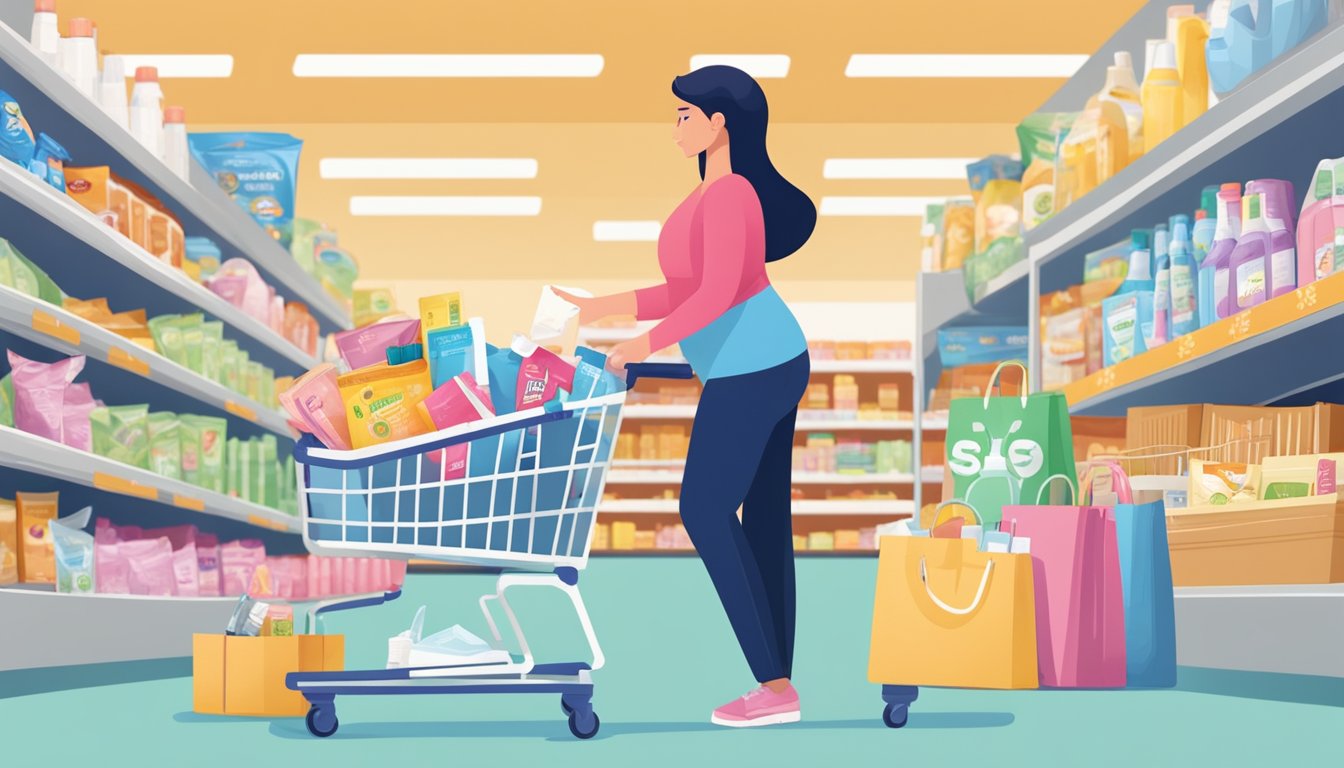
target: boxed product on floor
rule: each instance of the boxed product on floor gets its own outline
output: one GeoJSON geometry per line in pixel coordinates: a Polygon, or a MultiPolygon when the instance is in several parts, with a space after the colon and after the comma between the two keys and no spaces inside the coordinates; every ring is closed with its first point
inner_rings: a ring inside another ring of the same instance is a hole
{"type": "Polygon", "coordinates": [[[301,716],[308,712],[309,705],[301,693],[285,688],[285,676],[292,671],[339,671],[344,669],[344,637],[340,635],[228,636],[221,634],[194,634],[193,639],[193,711],[202,714],[272,717],[301,716]]]}
{"type": "Polygon", "coordinates": [[[1344,581],[1344,508],[1337,493],[1316,496],[1252,501],[1239,504],[1207,505],[1168,510],[1167,521],[1174,585],[1197,586],[1334,583],[1344,581]]]}

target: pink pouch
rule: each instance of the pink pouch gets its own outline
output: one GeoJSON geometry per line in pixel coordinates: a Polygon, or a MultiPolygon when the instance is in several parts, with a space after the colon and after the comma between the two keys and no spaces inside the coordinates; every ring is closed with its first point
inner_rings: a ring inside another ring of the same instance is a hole
{"type": "Polygon", "coordinates": [[[302,555],[289,557],[291,584],[291,600],[309,600],[308,583],[308,562],[311,558],[302,555]]]}
{"type": "Polygon", "coordinates": [[[338,558],[319,557],[319,573],[320,595],[325,598],[334,595],[336,590],[334,588],[336,583],[333,577],[335,569],[334,563],[338,558]]]}
{"type": "Polygon", "coordinates": [[[195,543],[188,543],[185,547],[173,550],[173,567],[175,579],[175,594],[187,597],[200,597],[199,561],[195,543]]]}
{"type": "Polygon", "coordinates": [[[62,441],[66,393],[73,380],[83,370],[86,360],[82,354],[50,364],[29,360],[10,350],[8,354],[14,391],[14,426],[20,430],[58,442],[62,441]]]}
{"type": "Polygon", "coordinates": [[[174,560],[172,546],[166,537],[151,539],[142,539],[118,544],[129,565],[129,593],[135,595],[160,596],[171,596],[175,594],[176,577],[174,571],[174,560]]]}
{"type": "Polygon", "coordinates": [[[334,342],[342,358],[351,370],[387,362],[386,351],[389,347],[416,343],[420,341],[420,321],[416,319],[398,319],[384,322],[376,322],[354,330],[341,332],[334,334],[334,342]]]}
{"type": "Polygon", "coordinates": [[[320,599],[323,595],[321,589],[320,558],[311,555],[305,558],[305,562],[307,573],[307,582],[308,596],[312,599],[320,599]]]}
{"type": "Polygon", "coordinates": [[[237,596],[245,594],[251,585],[254,572],[257,567],[265,563],[265,550],[262,542],[254,539],[227,542],[221,546],[221,589],[224,596],[237,596]]]}
{"type": "MultiPolygon", "coordinates": [[[[487,389],[483,389],[469,372],[463,372],[439,387],[416,406],[420,415],[432,429],[440,430],[494,416],[493,408],[487,389]]],[[[466,442],[426,454],[427,458],[436,464],[442,464],[442,480],[465,478],[469,447],[466,442]]]]}
{"type": "Polygon", "coordinates": [[[361,594],[373,592],[376,589],[373,577],[371,558],[359,558],[356,569],[356,592],[361,594]]]}
{"type": "Polygon", "coordinates": [[[266,560],[267,567],[270,571],[272,582],[272,596],[281,599],[290,599],[292,593],[289,586],[289,573],[286,559],[279,556],[268,556],[266,560]]]}
{"type": "Polygon", "coordinates": [[[115,535],[100,538],[96,533],[94,549],[96,587],[98,593],[109,594],[130,594],[129,565],[120,549],[121,545],[116,542],[115,535]]]}
{"type": "Polygon", "coordinates": [[[269,325],[271,291],[253,265],[248,260],[241,258],[232,258],[224,262],[206,284],[210,290],[249,315],[265,324],[269,325]]]}
{"type": "Polygon", "coordinates": [[[349,450],[351,443],[347,417],[337,382],[338,373],[335,367],[329,364],[322,364],[306,373],[295,381],[293,385],[279,396],[280,403],[292,417],[306,427],[305,431],[312,433],[323,445],[335,450],[349,450]]]}
{"type": "Polygon", "coordinates": [[[212,534],[198,534],[196,542],[196,549],[198,560],[198,586],[200,597],[221,597],[220,545],[217,536],[212,534]]]}
{"type": "Polygon", "coordinates": [[[62,416],[62,441],[68,446],[88,452],[92,452],[91,439],[91,429],[89,413],[100,404],[92,397],[90,385],[86,383],[72,383],[66,388],[62,416]]]}
{"type": "Polygon", "coordinates": [[[519,370],[517,385],[517,411],[541,406],[552,399],[560,388],[572,390],[576,367],[548,350],[520,337],[515,337],[513,351],[523,357],[519,370]]]}
{"type": "Polygon", "coordinates": [[[404,583],[408,565],[407,561],[401,560],[394,560],[389,562],[391,569],[391,586],[393,590],[401,588],[404,583]]]}
{"type": "Polygon", "coordinates": [[[340,558],[341,564],[341,587],[340,592],[344,595],[352,595],[357,593],[358,580],[357,579],[357,570],[354,558],[340,558]]]}

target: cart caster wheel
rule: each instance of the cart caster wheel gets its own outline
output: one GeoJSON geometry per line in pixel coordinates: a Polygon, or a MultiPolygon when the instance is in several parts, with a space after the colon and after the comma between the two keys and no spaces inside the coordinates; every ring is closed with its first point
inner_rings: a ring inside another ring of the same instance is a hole
{"type": "Polygon", "coordinates": [[[884,709],[882,718],[885,725],[890,728],[897,729],[904,727],[907,723],[909,714],[908,705],[903,705],[887,704],[884,709]]]}
{"type": "Polygon", "coordinates": [[[324,738],[333,735],[339,727],[339,723],[333,708],[327,707],[312,706],[306,717],[306,727],[314,737],[324,738]]]}
{"type": "Polygon", "coordinates": [[[589,710],[584,717],[578,711],[571,711],[568,722],[571,733],[577,738],[583,740],[590,739],[599,731],[600,721],[596,713],[589,710]]]}
{"type": "Polygon", "coordinates": [[[574,711],[573,707],[571,707],[569,703],[562,698],[561,703],[562,710],[564,714],[568,717],[573,715],[574,711]]]}

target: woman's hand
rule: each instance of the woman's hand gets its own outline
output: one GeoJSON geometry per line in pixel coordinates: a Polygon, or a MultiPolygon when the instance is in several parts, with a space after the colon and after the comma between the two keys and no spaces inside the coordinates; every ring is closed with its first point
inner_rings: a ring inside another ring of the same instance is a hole
{"type": "Polygon", "coordinates": [[[599,321],[609,314],[602,297],[594,297],[588,298],[580,297],[554,287],[550,289],[559,297],[565,301],[579,307],[579,324],[588,325],[599,321]]]}
{"type": "Polygon", "coordinates": [[[652,352],[648,335],[644,334],[618,344],[611,348],[607,356],[607,368],[622,377],[626,377],[626,365],[642,362],[648,358],[652,352]]]}

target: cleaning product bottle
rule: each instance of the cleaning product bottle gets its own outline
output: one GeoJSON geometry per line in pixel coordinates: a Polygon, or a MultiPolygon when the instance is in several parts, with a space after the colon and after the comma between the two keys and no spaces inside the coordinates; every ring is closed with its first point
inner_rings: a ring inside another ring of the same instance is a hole
{"type": "Polygon", "coordinates": [[[1095,109],[1097,114],[1095,154],[1096,162],[1096,181],[1099,185],[1114,176],[1130,163],[1129,132],[1125,112],[1117,102],[1107,100],[1095,99],[1089,109],[1095,109]]]}
{"type": "Polygon", "coordinates": [[[1222,185],[1217,195],[1218,210],[1214,242],[1202,267],[1213,270],[1213,293],[1216,317],[1221,320],[1237,312],[1233,294],[1230,259],[1242,232],[1241,186],[1235,182],[1222,185]]]}
{"type": "Polygon", "coordinates": [[[1131,231],[1130,257],[1126,278],[1114,295],[1143,291],[1153,291],[1155,286],[1152,271],[1152,256],[1151,243],[1152,233],[1147,230],[1136,229],[1131,231]]]}
{"type": "MultiPolygon", "coordinates": [[[[1209,103],[1209,84],[1205,53],[1206,43],[1209,35],[1207,23],[1201,18],[1192,14],[1175,17],[1175,39],[1177,69],[1183,95],[1181,116],[1183,125],[1188,124],[1208,110],[1209,103]]],[[[1173,20],[1170,14],[1180,6],[1169,8],[1169,26],[1173,20]]]]}
{"type": "Polygon", "coordinates": [[[1156,45],[1155,62],[1142,87],[1142,104],[1144,123],[1145,149],[1150,152],[1159,144],[1178,130],[1182,125],[1182,105],[1183,95],[1178,73],[1174,46],[1168,40],[1156,45]]]}
{"type": "Polygon", "coordinates": [[[1292,205],[1295,200],[1293,187],[1290,181],[1273,179],[1262,179],[1247,183],[1247,191],[1261,195],[1263,207],[1263,217],[1270,234],[1270,247],[1267,266],[1266,300],[1291,292],[1297,287],[1297,269],[1292,205]]]}
{"type": "Polygon", "coordinates": [[[69,36],[61,39],[59,45],[60,70],[88,97],[94,98],[98,73],[97,66],[97,52],[93,38],[92,22],[86,18],[72,18],[69,23],[69,36]]]}
{"type": "Polygon", "coordinates": [[[120,56],[106,55],[103,59],[103,66],[99,78],[97,100],[100,107],[111,119],[124,129],[128,129],[129,115],[125,78],[124,61],[120,56]]]}
{"type": "Polygon", "coordinates": [[[1305,198],[1296,230],[1297,236],[1296,246],[1298,256],[1297,277],[1300,286],[1333,275],[1339,262],[1336,259],[1337,225],[1344,220],[1344,158],[1322,160],[1318,165],[1305,198]]]}
{"type": "Polygon", "coordinates": [[[1267,261],[1270,255],[1271,234],[1264,216],[1263,194],[1251,192],[1248,185],[1247,193],[1242,197],[1242,232],[1230,257],[1229,264],[1230,283],[1229,288],[1229,302],[1234,313],[1244,310],[1264,302],[1267,297],[1267,261]]]}
{"type": "Polygon", "coordinates": [[[1171,298],[1170,257],[1169,249],[1170,235],[1166,224],[1159,224],[1154,227],[1153,239],[1154,287],[1153,314],[1151,321],[1151,333],[1146,339],[1146,345],[1150,349],[1167,342],[1170,337],[1171,298]]]}
{"type": "Polygon", "coordinates": [[[1131,57],[1128,51],[1119,51],[1114,54],[1114,65],[1107,68],[1107,76],[1105,84],[1098,96],[1100,100],[1114,102],[1120,106],[1124,114],[1128,131],[1128,153],[1130,162],[1143,154],[1143,121],[1140,88],[1135,76],[1131,57]]]}
{"type": "Polygon", "coordinates": [[[55,5],[55,0],[35,0],[33,21],[30,37],[31,44],[38,52],[43,60],[53,67],[59,67],[59,28],[55,5]]]}
{"type": "Polygon", "coordinates": [[[1217,197],[1218,187],[1210,186],[1203,189],[1201,195],[1201,206],[1196,212],[1191,235],[1192,255],[1197,275],[1197,300],[1199,327],[1204,327],[1213,323],[1217,318],[1215,307],[1213,285],[1213,270],[1204,267],[1215,237],[1217,224],[1217,197]]]}
{"type": "Polygon", "coordinates": [[[189,181],[190,158],[185,120],[185,108],[178,106],[169,106],[164,109],[164,162],[181,178],[189,181]]]}
{"type": "Polygon", "coordinates": [[[1185,215],[1172,216],[1170,254],[1171,338],[1176,338],[1192,332],[1200,327],[1198,312],[1197,277],[1198,262],[1195,258],[1191,239],[1189,217],[1185,215]]]}
{"type": "Polygon", "coordinates": [[[163,137],[163,114],[162,105],[163,95],[158,82],[157,67],[143,66],[136,69],[134,86],[132,92],[130,108],[130,130],[134,137],[156,157],[162,157],[163,137]]]}

